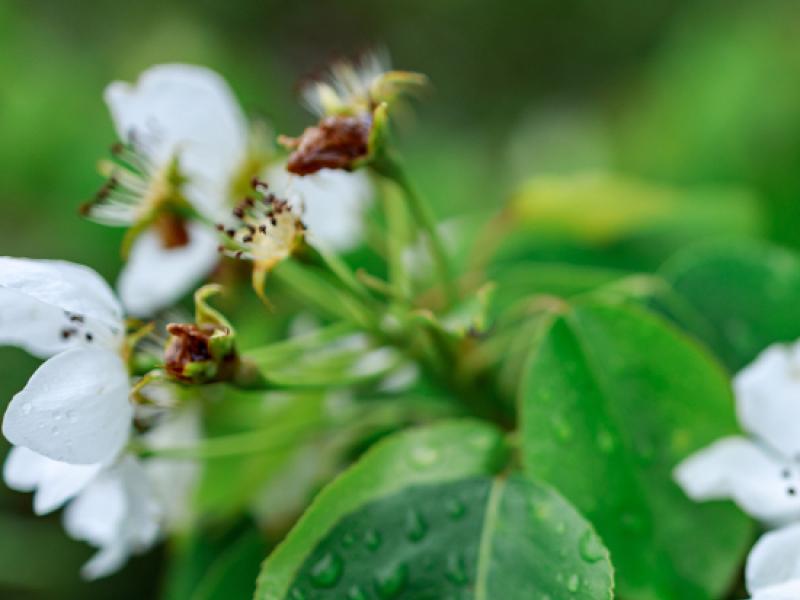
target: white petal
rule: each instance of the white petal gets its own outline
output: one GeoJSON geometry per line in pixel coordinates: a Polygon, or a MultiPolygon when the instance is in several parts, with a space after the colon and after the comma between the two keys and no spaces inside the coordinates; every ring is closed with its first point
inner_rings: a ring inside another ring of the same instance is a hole
{"type": "Polygon", "coordinates": [[[690,498],[698,501],[730,498],[750,515],[772,525],[782,524],[800,517],[800,476],[796,468],[748,440],[740,437],[729,437],[720,440],[690,456],[676,467],[674,477],[690,498]]]}
{"type": "Polygon", "coordinates": [[[311,243],[319,243],[336,251],[345,251],[353,249],[361,243],[364,233],[364,213],[373,199],[373,188],[366,174],[362,171],[348,172],[324,169],[315,174],[301,177],[292,176],[285,169],[284,164],[270,170],[267,176],[267,181],[278,196],[285,196],[298,208],[298,203],[304,204],[303,221],[308,227],[308,235],[311,243]]]}
{"type": "MultiPolygon", "coordinates": [[[[152,67],[142,73],[135,85],[116,81],[106,88],[105,97],[118,133],[122,139],[128,139],[132,131],[146,154],[154,163],[162,165],[178,152],[181,170],[189,177],[191,183],[213,188],[221,193],[225,191],[233,172],[243,161],[247,147],[247,127],[246,120],[229,86],[218,74],[204,67],[179,64],[166,64],[152,67]]],[[[215,193],[212,197],[189,198],[212,219],[226,199],[215,193]]]]}
{"type": "Polygon", "coordinates": [[[128,439],[133,411],[128,399],[129,391],[128,373],[121,359],[114,353],[98,348],[76,348],[57,355],[44,363],[33,375],[24,389],[13,398],[6,411],[3,423],[3,433],[13,444],[26,447],[55,460],[81,464],[108,462],[119,452],[128,439]]]}
{"type": "Polygon", "coordinates": [[[64,514],[64,525],[68,534],[76,539],[98,546],[100,550],[82,569],[83,576],[92,579],[108,575],[120,568],[131,554],[145,550],[157,541],[159,533],[160,509],[153,496],[152,491],[142,466],[131,456],[125,455],[116,464],[101,472],[89,486],[68,506],[64,514]]]}
{"type": "Polygon", "coordinates": [[[120,569],[128,559],[130,552],[125,540],[120,540],[101,547],[99,551],[94,554],[92,558],[83,565],[81,569],[81,576],[85,579],[91,581],[111,575],[120,569]]]}
{"type": "Polygon", "coordinates": [[[52,460],[23,447],[13,447],[4,464],[4,478],[9,487],[21,491],[35,491],[34,502],[34,510],[36,514],[43,515],[59,508],[85,488],[101,469],[101,464],[79,465],[52,460]]]}
{"type": "Polygon", "coordinates": [[[123,333],[122,310],[109,286],[96,272],[84,266],[61,261],[24,259],[0,257],[0,344],[19,345],[37,356],[46,357],[76,345],[96,345],[117,346],[123,333]]]}
{"type": "Polygon", "coordinates": [[[217,235],[213,229],[197,222],[188,224],[189,241],[184,247],[164,248],[157,234],[152,230],[145,231],[137,238],[131,249],[128,261],[120,275],[118,286],[120,296],[128,312],[137,316],[148,316],[160,309],[170,306],[187,293],[212,270],[219,260],[217,235]]]}
{"type": "Polygon", "coordinates": [[[745,429],[788,457],[800,456],[800,345],[793,346],[773,345],[763,352],[756,360],[737,375],[734,381],[739,419],[745,429]]]}
{"type": "Polygon", "coordinates": [[[760,590],[752,595],[752,600],[796,600],[800,599],[800,580],[794,580],[785,583],[760,590]]]}
{"type": "Polygon", "coordinates": [[[746,567],[746,575],[747,589],[751,594],[755,594],[761,590],[789,582],[793,580],[800,582],[800,524],[795,524],[766,534],[759,539],[749,554],[746,567]]]}
{"type": "Polygon", "coordinates": [[[70,536],[79,541],[84,541],[96,546],[109,546],[118,538],[129,509],[124,482],[113,469],[102,473],[76,498],[67,507],[63,516],[64,528],[70,536]]]}
{"type": "MultiPolygon", "coordinates": [[[[190,501],[200,475],[200,466],[197,461],[168,459],[155,457],[148,460],[143,465],[151,486],[163,509],[167,528],[178,529],[190,522],[192,515],[190,501]]],[[[166,419],[160,422],[142,438],[148,448],[188,447],[196,444],[202,435],[199,410],[184,408],[176,411],[166,419]]]]}

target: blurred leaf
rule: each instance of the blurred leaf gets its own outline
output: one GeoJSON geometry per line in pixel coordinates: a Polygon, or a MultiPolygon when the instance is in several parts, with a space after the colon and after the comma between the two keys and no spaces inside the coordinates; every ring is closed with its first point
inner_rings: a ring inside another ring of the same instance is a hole
{"type": "Polygon", "coordinates": [[[730,504],[695,504],[672,481],[671,471],[679,460],[701,447],[737,430],[728,381],[722,370],[699,349],[657,319],[638,309],[594,303],[576,306],[553,316],[551,326],[532,355],[520,391],[523,460],[527,471],[556,485],[594,524],[613,555],[620,597],[635,599],[705,599],[719,596],[733,581],[750,541],[751,527],[747,519],[730,504]]]}
{"type": "Polygon", "coordinates": [[[529,232],[548,231],[596,244],[604,243],[639,232],[661,233],[700,236],[719,233],[752,234],[758,232],[758,213],[754,198],[743,190],[730,188],[702,188],[682,190],[603,173],[589,173],[566,177],[542,176],[528,181],[512,196],[508,209],[509,217],[516,225],[529,232]]]}
{"type": "Polygon", "coordinates": [[[502,439],[492,427],[474,422],[458,422],[395,435],[375,447],[356,465],[325,489],[281,547],[265,562],[256,598],[262,600],[309,598],[405,598],[438,600],[445,597],[527,599],[536,594],[557,600],[575,598],[598,600],[611,597],[612,578],[607,552],[589,524],[553,490],[518,476],[489,478],[502,464],[502,439]]]}
{"type": "Polygon", "coordinates": [[[800,337],[800,320],[796,311],[800,305],[800,256],[777,247],[752,243],[716,243],[697,246],[682,252],[663,267],[663,275],[710,328],[702,331],[697,324],[678,317],[679,322],[711,347],[734,373],[750,362],[769,345],[778,342],[792,342],[800,337]]]}

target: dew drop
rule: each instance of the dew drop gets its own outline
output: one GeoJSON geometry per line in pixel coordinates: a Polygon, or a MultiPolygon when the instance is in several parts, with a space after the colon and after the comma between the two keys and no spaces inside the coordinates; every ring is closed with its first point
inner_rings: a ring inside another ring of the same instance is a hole
{"type": "Polygon", "coordinates": [[[409,540],[413,542],[417,542],[423,539],[427,532],[427,525],[421,514],[417,510],[412,509],[408,511],[406,519],[406,533],[409,540]]]}
{"type": "Polygon", "coordinates": [[[371,529],[366,531],[364,535],[364,543],[368,549],[374,551],[378,549],[382,543],[382,539],[380,534],[377,530],[371,529]]]}
{"type": "Polygon", "coordinates": [[[591,529],[587,529],[580,538],[579,543],[579,553],[584,560],[590,563],[596,563],[604,557],[605,553],[604,549],[598,537],[591,529]]]}
{"type": "Polygon", "coordinates": [[[447,557],[447,563],[445,571],[445,575],[448,580],[457,585],[465,585],[468,581],[465,558],[459,554],[453,554],[447,557]]]}
{"type": "Polygon", "coordinates": [[[398,563],[392,567],[378,574],[375,579],[375,588],[380,598],[387,600],[394,598],[402,591],[406,584],[408,576],[408,567],[403,563],[398,563]]]}
{"type": "Polygon", "coordinates": [[[464,516],[466,512],[466,507],[462,501],[456,498],[451,498],[446,501],[445,505],[445,509],[449,517],[454,520],[458,520],[464,516]]]}
{"type": "Polygon", "coordinates": [[[347,596],[347,600],[369,600],[367,595],[359,586],[355,585],[348,590],[347,596]]]}
{"type": "Polygon", "coordinates": [[[335,586],[342,574],[344,565],[339,557],[332,552],[328,552],[311,568],[310,577],[313,584],[318,587],[323,588],[329,588],[335,586]]]}
{"type": "Polygon", "coordinates": [[[29,401],[23,404],[21,408],[24,415],[26,415],[30,414],[33,408],[32,403],[29,401]]]}
{"type": "Polygon", "coordinates": [[[580,586],[580,577],[576,574],[572,574],[569,578],[567,582],[567,588],[569,591],[574,593],[577,592],[580,586]]]}

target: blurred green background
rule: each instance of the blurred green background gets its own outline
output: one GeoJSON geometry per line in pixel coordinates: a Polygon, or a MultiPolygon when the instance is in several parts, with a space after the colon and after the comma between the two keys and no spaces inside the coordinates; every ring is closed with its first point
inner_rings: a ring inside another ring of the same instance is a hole
{"type": "MultiPolygon", "coordinates": [[[[119,268],[119,232],[80,220],[76,207],[101,184],[94,166],[115,139],[100,93],[111,79],[131,79],[153,63],[181,61],[203,64],[219,70],[230,81],[249,114],[268,118],[278,132],[295,134],[311,121],[297,102],[297,84],[333,59],[379,44],[390,49],[396,67],[427,72],[434,85],[401,140],[413,176],[441,215],[495,212],[521,179],[537,174],[603,169],[670,186],[733,185],[758,203],[741,230],[792,246],[799,246],[800,208],[800,3],[762,1],[617,0],[612,2],[547,0],[480,1],[476,0],[286,1],[225,0],[111,2],[92,1],[0,0],[0,255],[54,257],[86,263],[113,280],[119,268]]],[[[159,551],[133,561],[121,574],[90,586],[79,581],[76,572],[91,550],[64,537],[56,516],[42,519],[31,516],[30,496],[2,490],[0,494],[0,598],[155,598],[163,576],[159,551]]],[[[8,400],[24,383],[38,362],[15,349],[0,349],[0,397],[8,400]]]]}

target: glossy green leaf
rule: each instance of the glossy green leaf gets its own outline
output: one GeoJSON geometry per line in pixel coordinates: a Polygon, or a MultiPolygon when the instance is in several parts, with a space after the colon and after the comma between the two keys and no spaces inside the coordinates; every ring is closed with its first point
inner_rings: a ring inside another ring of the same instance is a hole
{"type": "Polygon", "coordinates": [[[612,553],[620,596],[627,599],[701,599],[716,597],[732,583],[750,540],[751,524],[732,505],[716,503],[693,504],[673,482],[671,471],[682,457],[737,429],[727,376],[702,350],[655,317],[631,307],[593,304],[568,308],[553,318],[549,329],[532,355],[520,391],[523,460],[526,471],[552,483],[591,520],[612,553]]]}
{"type": "Polygon", "coordinates": [[[800,258],[795,253],[767,245],[739,243],[721,243],[705,245],[689,249],[665,265],[663,273],[674,289],[694,310],[695,315],[707,325],[704,329],[683,319],[680,323],[710,346],[731,370],[736,371],[751,361],[771,343],[795,341],[800,335],[800,322],[796,310],[800,303],[800,258]]]}
{"type": "Polygon", "coordinates": [[[474,421],[460,421],[394,435],[367,453],[361,461],[324,490],[285,541],[264,564],[256,596],[257,600],[342,600],[526,599],[535,597],[599,599],[611,598],[612,578],[607,552],[589,524],[553,490],[519,476],[495,475],[508,459],[501,433],[489,425],[474,421]]]}

